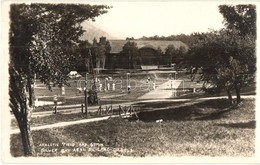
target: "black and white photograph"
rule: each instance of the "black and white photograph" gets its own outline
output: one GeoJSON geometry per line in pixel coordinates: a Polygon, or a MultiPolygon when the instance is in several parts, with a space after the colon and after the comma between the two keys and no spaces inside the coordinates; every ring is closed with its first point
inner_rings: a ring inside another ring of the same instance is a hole
{"type": "Polygon", "coordinates": [[[82,163],[107,163],[111,161],[122,163],[140,162],[147,163],[195,163],[259,163],[259,130],[257,119],[257,19],[257,9],[259,5],[254,1],[175,1],[56,1],[14,1],[2,0],[2,48],[1,95],[1,115],[2,161],[16,163],[22,160],[26,162],[55,163],[74,163],[78,160],[82,163]]]}

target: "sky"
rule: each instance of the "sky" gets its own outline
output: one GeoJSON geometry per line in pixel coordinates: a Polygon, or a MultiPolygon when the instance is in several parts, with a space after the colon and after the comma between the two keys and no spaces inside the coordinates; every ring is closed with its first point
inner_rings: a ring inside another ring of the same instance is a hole
{"type": "Polygon", "coordinates": [[[205,32],[211,29],[218,30],[224,27],[223,23],[223,19],[222,15],[218,12],[218,2],[203,2],[179,1],[175,2],[171,1],[165,2],[105,2],[100,4],[106,4],[114,8],[109,9],[107,13],[96,18],[96,22],[91,23],[96,26],[115,37],[123,39],[130,37],[139,38],[143,36],[152,36],[156,35],[161,36],[166,36],[178,34],[190,34],[194,32],[205,32]]]}

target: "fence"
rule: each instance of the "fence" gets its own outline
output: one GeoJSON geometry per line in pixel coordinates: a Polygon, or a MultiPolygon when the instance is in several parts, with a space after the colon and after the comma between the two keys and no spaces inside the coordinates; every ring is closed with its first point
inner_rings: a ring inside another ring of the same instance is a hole
{"type": "Polygon", "coordinates": [[[112,104],[108,106],[105,106],[104,108],[100,105],[97,111],[97,116],[108,115],[112,116],[113,115],[117,115],[121,117],[122,118],[129,118],[133,116],[137,119],[139,119],[134,107],[132,105],[128,106],[123,106],[119,105],[117,109],[114,109],[112,105],[112,104]]]}

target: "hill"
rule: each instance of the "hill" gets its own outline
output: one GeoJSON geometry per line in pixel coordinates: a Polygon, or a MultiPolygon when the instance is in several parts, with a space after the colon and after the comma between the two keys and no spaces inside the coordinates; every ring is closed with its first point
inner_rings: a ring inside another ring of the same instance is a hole
{"type": "Polygon", "coordinates": [[[89,21],[85,21],[82,25],[84,30],[86,30],[86,31],[81,38],[81,39],[86,40],[88,40],[90,43],[95,37],[98,41],[99,39],[99,38],[103,36],[107,38],[109,40],[113,39],[117,39],[117,38],[113,36],[101,29],[95,26],[90,22],[89,21]]]}

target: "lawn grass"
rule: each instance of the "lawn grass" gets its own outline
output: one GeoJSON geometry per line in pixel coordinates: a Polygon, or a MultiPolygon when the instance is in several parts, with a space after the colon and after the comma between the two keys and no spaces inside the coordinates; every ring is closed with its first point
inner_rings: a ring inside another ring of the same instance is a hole
{"type": "MultiPolygon", "coordinates": [[[[58,100],[61,101],[61,104],[58,104],[62,106],[65,105],[75,105],[84,104],[85,102],[85,97],[65,98],[67,97],[58,97],[58,100]]],[[[105,98],[107,99],[99,99],[99,104],[103,105],[106,104],[114,104],[126,102],[128,101],[119,99],[123,96],[120,97],[117,97],[117,99],[113,98],[114,99],[105,98]]],[[[36,110],[34,111],[42,111],[49,110],[47,109],[54,106],[52,105],[44,105],[42,106],[36,107],[36,110]]],[[[42,101],[51,101],[54,99],[51,97],[45,97],[40,100],[42,101]]],[[[87,106],[98,106],[95,104],[90,104],[87,106]]],[[[128,98],[130,97],[128,96],[127,96],[128,98]]],[[[126,98],[125,96],[124,98],[126,98]]],[[[131,95],[130,96],[131,98],[131,95]]]]}
{"type": "MultiPolygon", "coordinates": [[[[39,126],[52,124],[60,122],[64,122],[73,121],[84,119],[89,119],[94,117],[93,115],[95,114],[91,113],[90,112],[87,116],[85,113],[80,113],[66,114],[62,114],[58,112],[57,114],[53,114],[48,116],[40,117],[33,117],[31,121],[31,126],[34,127],[39,126]]],[[[17,124],[16,119],[12,119],[11,122],[11,128],[18,128],[17,124]]]]}
{"type": "MultiPolygon", "coordinates": [[[[132,88],[130,93],[129,94],[126,90],[126,82],[123,83],[122,89],[117,89],[114,91],[111,90],[107,91],[98,91],[98,93],[99,103],[103,105],[104,104],[108,104],[112,103],[113,104],[119,103],[136,101],[138,97],[140,97],[152,90],[152,85],[141,82],[141,78],[145,79],[142,77],[138,77],[136,85],[138,86],[132,88]]],[[[69,105],[80,104],[84,104],[84,93],[77,93],[76,86],[72,83],[71,87],[65,87],[66,95],[62,96],[60,94],[60,89],[58,88],[54,88],[51,92],[47,89],[43,88],[36,88],[36,90],[35,91],[39,101],[53,101],[53,95],[57,95],[58,97],[57,96],[58,101],[63,103],[60,105],[69,105]]],[[[46,109],[48,109],[48,104],[45,109],[43,105],[38,108],[36,108],[36,111],[40,111],[46,109]]],[[[159,80],[156,82],[157,86],[165,82],[167,80],[159,80]]]]}
{"type": "MultiPolygon", "coordinates": [[[[79,112],[77,113],[66,114],[59,113],[59,109],[55,115],[54,113],[50,115],[42,117],[32,117],[31,121],[31,125],[32,127],[46,125],[50,124],[54,124],[60,122],[74,121],[84,119],[88,119],[98,117],[114,115],[119,115],[118,107],[113,107],[113,115],[111,111],[108,114],[105,108],[104,106],[102,111],[102,115],[98,114],[97,110],[95,111],[88,112],[88,116],[84,113],[79,112]]],[[[187,102],[170,102],[166,101],[168,102],[157,102],[141,103],[133,104],[135,111],[137,112],[149,110],[155,108],[160,108],[168,106],[174,106],[182,104],[187,102]]],[[[11,122],[11,128],[18,128],[17,122],[16,119],[12,119],[11,122]]],[[[122,111],[121,114],[123,113],[122,111]]]]}
{"type": "MultiPolygon", "coordinates": [[[[163,77],[155,77],[155,74],[149,73],[145,73],[141,74],[131,74],[130,77],[130,84],[131,86],[135,86],[136,91],[140,91],[141,90],[147,92],[150,85],[146,83],[147,78],[149,77],[153,81],[155,81],[156,85],[159,85],[164,82],[168,80],[163,77]]],[[[108,84],[109,82],[112,90],[112,83],[115,82],[116,84],[116,93],[122,92],[127,90],[127,79],[126,74],[102,74],[104,75],[99,75],[98,77],[104,88],[105,80],[105,78],[112,77],[113,79],[112,81],[108,80],[108,84]],[[121,81],[121,85],[119,85],[120,83],[120,79],[121,81]]],[[[35,93],[36,97],[49,96],[53,97],[53,95],[61,95],[61,89],[57,87],[53,87],[51,92],[44,84],[43,84],[38,81],[37,82],[35,93]]],[[[66,97],[77,96],[77,87],[85,87],[84,81],[85,77],[81,77],[83,78],[79,79],[83,82],[79,83],[77,82],[80,80],[75,80],[72,79],[67,82],[71,85],[69,86],[65,86],[65,95],[66,97]]],[[[88,77],[89,82],[87,85],[87,89],[91,89],[93,82],[92,76],[88,77]]],[[[99,89],[99,86],[98,88],[99,83],[96,83],[97,88],[99,89]]],[[[103,91],[103,94],[111,94],[109,93],[104,93],[103,91]]]]}
{"type": "MultiPolygon", "coordinates": [[[[147,122],[153,122],[159,119],[163,119],[165,121],[180,121],[201,120],[209,120],[228,121],[236,119],[239,120],[255,120],[255,114],[254,110],[255,108],[253,103],[250,102],[254,99],[249,99],[243,100],[243,104],[245,104],[241,107],[237,107],[237,106],[230,107],[227,99],[211,99],[213,100],[208,100],[191,105],[187,106],[183,106],[176,108],[166,108],[162,110],[154,110],[142,112],[142,111],[137,114],[140,120],[147,122]],[[239,110],[244,108],[244,110],[248,113],[243,113],[239,110]],[[246,111],[246,108],[250,109],[246,111]]],[[[150,106],[148,102],[147,105],[142,105],[145,107],[150,106]]]]}
{"type": "MultiPolygon", "coordinates": [[[[37,154],[37,156],[102,156],[111,157],[130,156],[134,157],[157,156],[236,156],[253,156],[255,152],[255,99],[249,99],[243,100],[243,104],[239,107],[227,108],[226,100],[222,99],[211,100],[200,103],[195,106],[189,106],[171,109],[172,114],[168,112],[168,109],[164,110],[147,112],[142,117],[139,112],[140,121],[131,121],[119,118],[113,118],[103,121],[89,123],[50,129],[34,131],[32,132],[37,154]],[[58,147],[42,147],[41,144],[48,144],[50,143],[57,143],[58,147]],[[46,149],[52,149],[57,148],[57,152],[46,153],[46,149]],[[162,124],[155,122],[155,119],[163,119],[162,124]],[[73,147],[69,146],[63,146],[63,143],[75,145],[73,147]],[[69,149],[68,153],[63,149],[69,149]]],[[[15,134],[11,136],[11,154],[14,156],[22,156],[22,146],[19,138],[19,134],[15,134]]]]}
{"type": "MultiPolygon", "coordinates": [[[[149,91],[139,91],[131,92],[128,94],[125,93],[123,94],[112,92],[108,91],[110,92],[106,92],[107,97],[108,96],[113,96],[110,98],[111,97],[105,98],[99,98],[99,105],[116,104],[131,102],[136,101],[138,97],[142,96],[143,95],[149,91]]],[[[72,98],[62,97],[64,96],[59,96],[57,100],[63,102],[57,106],[70,105],[84,104],[85,102],[85,97],[80,96],[72,98]]],[[[35,108],[34,112],[49,111],[54,111],[53,105],[45,105],[36,107],[35,108]]],[[[53,97],[49,96],[51,97],[44,97],[39,100],[43,101],[53,101],[53,97]]],[[[99,106],[95,104],[93,104],[95,105],[88,104],[89,107],[94,106],[99,106]]],[[[98,98],[100,95],[101,94],[98,94],[98,98]]]]}

